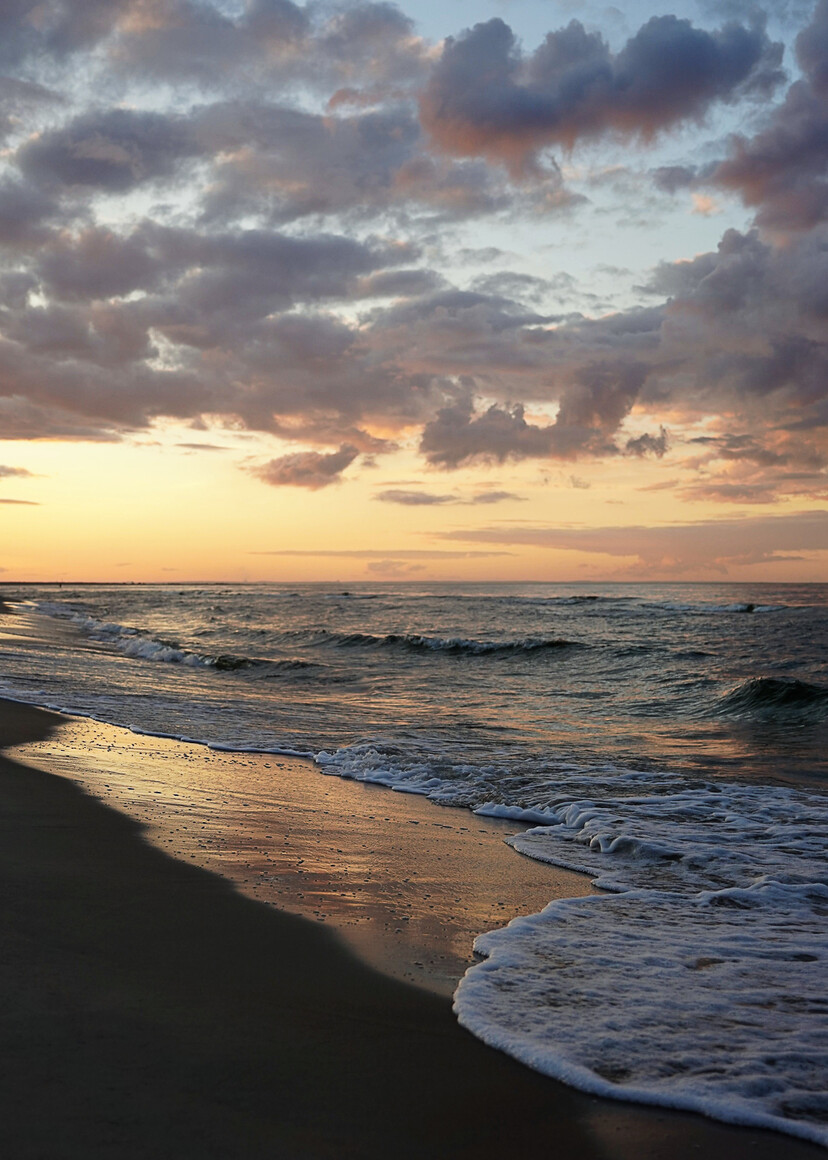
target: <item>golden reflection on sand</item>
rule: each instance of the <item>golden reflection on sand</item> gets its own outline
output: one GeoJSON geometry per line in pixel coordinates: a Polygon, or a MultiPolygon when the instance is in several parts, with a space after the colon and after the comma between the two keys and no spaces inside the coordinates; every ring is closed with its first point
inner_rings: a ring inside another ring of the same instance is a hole
{"type": "Polygon", "coordinates": [[[217,752],[198,745],[143,735],[80,718],[65,718],[53,738],[16,747],[8,756],[81,783],[89,792],[143,823],[148,840],[168,853],[224,875],[248,896],[333,926],[358,955],[386,973],[448,995],[472,961],[475,935],[503,925],[517,915],[537,912],[553,898],[591,893],[588,877],[538,863],[515,853],[502,839],[520,828],[513,823],[477,817],[466,810],[438,807],[424,798],[325,775],[308,759],[259,754],[217,752]]]}

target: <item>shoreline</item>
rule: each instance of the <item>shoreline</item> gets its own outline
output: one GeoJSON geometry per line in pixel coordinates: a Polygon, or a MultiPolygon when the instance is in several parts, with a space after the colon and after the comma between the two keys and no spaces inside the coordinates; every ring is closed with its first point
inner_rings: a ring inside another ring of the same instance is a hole
{"type": "MultiPolygon", "coordinates": [[[[388,1156],[486,1157],[543,1152],[543,1142],[554,1140],[554,1155],[564,1160],[689,1160],[703,1148],[727,1160],[818,1157],[824,1150],[771,1132],[729,1127],[697,1116],[594,1099],[539,1075],[480,1043],[456,1025],[446,999],[389,978],[358,961],[325,927],[245,898],[218,876],[168,856],[146,842],[141,826],[93,798],[65,777],[28,768],[0,754],[0,865],[7,937],[0,962],[8,1000],[0,1019],[0,1043],[10,1076],[2,1097],[6,1154],[16,1160],[121,1157],[284,1157],[288,1160],[388,1156]]],[[[62,717],[13,702],[0,702],[0,748],[48,739],[62,717]]]]}
{"type": "Polygon", "coordinates": [[[450,997],[474,957],[473,939],[519,915],[535,914],[553,899],[596,893],[588,875],[554,867],[519,854],[502,840],[529,827],[520,823],[477,816],[465,809],[439,806],[420,795],[394,792],[384,786],[327,775],[308,758],[215,750],[205,746],[131,731],[85,718],[60,715],[51,737],[13,748],[9,755],[26,765],[65,776],[143,826],[145,839],[162,852],[223,876],[246,896],[331,927],[362,960],[390,976],[450,997]]]}

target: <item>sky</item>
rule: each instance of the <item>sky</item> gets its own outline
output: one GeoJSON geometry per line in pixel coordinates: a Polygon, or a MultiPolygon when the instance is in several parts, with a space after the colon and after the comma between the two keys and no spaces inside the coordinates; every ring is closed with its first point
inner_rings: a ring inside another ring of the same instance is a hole
{"type": "Polygon", "coordinates": [[[447,0],[412,3],[295,3],[291,0],[4,0],[0,27],[0,581],[588,581],[681,580],[806,582],[828,580],[828,0],[633,0],[615,6],[589,0],[447,0]]]}

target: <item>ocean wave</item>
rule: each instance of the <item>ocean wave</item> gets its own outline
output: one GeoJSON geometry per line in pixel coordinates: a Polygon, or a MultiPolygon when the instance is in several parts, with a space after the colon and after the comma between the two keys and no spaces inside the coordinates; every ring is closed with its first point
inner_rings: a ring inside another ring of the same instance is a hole
{"type": "Polygon", "coordinates": [[[55,618],[70,621],[92,640],[111,645],[125,656],[136,659],[214,670],[218,672],[234,672],[247,671],[252,675],[263,678],[315,672],[326,668],[321,664],[299,658],[290,658],[277,660],[225,653],[213,654],[183,647],[177,641],[151,636],[132,626],[99,620],[62,605],[44,602],[37,606],[37,611],[55,618]]]}
{"type": "Polygon", "coordinates": [[[728,604],[717,604],[691,603],[676,601],[645,601],[639,606],[644,609],[670,613],[678,613],[698,615],[721,614],[760,614],[786,611],[789,606],[782,604],[765,604],[750,602],[736,602],[728,604]]]}
{"type": "Polygon", "coordinates": [[[771,721],[806,723],[828,719],[828,688],[798,680],[784,680],[777,678],[754,678],[741,684],[725,696],[717,705],[715,711],[716,715],[771,721]]]}
{"type": "Polygon", "coordinates": [[[418,634],[404,634],[392,633],[380,635],[359,632],[346,634],[325,632],[314,634],[318,643],[330,647],[375,649],[386,648],[395,648],[414,652],[421,651],[467,656],[502,656],[581,648],[586,646],[573,641],[563,639],[529,637],[515,640],[499,641],[434,637],[418,634]]]}

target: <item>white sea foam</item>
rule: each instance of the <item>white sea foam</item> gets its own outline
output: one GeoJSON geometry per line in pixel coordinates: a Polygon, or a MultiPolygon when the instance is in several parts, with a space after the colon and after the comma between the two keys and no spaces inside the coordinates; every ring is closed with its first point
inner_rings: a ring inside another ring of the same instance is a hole
{"type": "MultiPolygon", "coordinates": [[[[620,797],[625,777],[619,773],[614,790],[599,800],[565,800],[539,811],[524,811],[519,819],[544,823],[508,840],[517,850],[539,860],[570,867],[595,875],[598,886],[615,891],[647,887],[693,891],[747,885],[764,874],[786,881],[828,882],[828,810],[823,796],[787,787],[752,786],[733,783],[687,785],[672,792],[663,789],[657,775],[647,775],[652,793],[643,793],[640,778],[634,780],[639,792],[620,797]]],[[[476,812],[504,817],[501,806],[484,804],[476,812]]]]}
{"type": "MultiPolygon", "coordinates": [[[[559,802],[540,811],[484,803],[477,813],[546,823],[507,839],[514,848],[539,860],[589,872],[614,895],[552,903],[544,912],[477,939],[475,948],[487,961],[470,969],[457,992],[456,1009],[461,1022],[481,1038],[546,1073],[598,1094],[695,1110],[730,1122],[778,1128],[828,1146],[828,1099],[823,1080],[828,1071],[828,1002],[824,999],[828,953],[828,816],[824,797],[786,788],[727,784],[685,786],[677,791],[559,802]]],[[[633,777],[631,787],[641,791],[642,777],[633,777]]]]}
{"type": "Polygon", "coordinates": [[[599,1095],[698,1111],[728,1122],[775,1128],[828,1146],[828,1099],[823,1082],[828,1070],[828,1004],[825,999],[828,891],[824,885],[794,886],[763,879],[747,888],[685,894],[650,889],[553,902],[540,914],[514,920],[507,928],[478,937],[474,949],[488,958],[468,971],[455,995],[455,1010],[461,1023],[481,1039],[549,1075],[599,1095]]]}
{"type": "MultiPolygon", "coordinates": [[[[511,779],[516,801],[481,802],[475,813],[527,823],[533,827],[506,840],[517,850],[538,860],[589,873],[610,895],[551,903],[542,914],[516,920],[505,929],[481,936],[474,947],[487,960],[471,968],[459,987],[454,1005],[461,1022],[477,1036],[539,1070],[597,1094],[694,1110],[730,1122],[775,1128],[828,1145],[828,1101],[821,1078],[828,1073],[828,1004],[824,998],[828,944],[828,813],[824,796],[784,786],[687,782],[650,771],[569,767],[552,770],[547,779],[511,779]],[[594,797],[575,796],[589,787],[594,797]]],[[[508,794],[509,779],[497,779],[497,768],[459,766],[437,778],[431,760],[408,758],[394,747],[365,744],[316,757],[324,771],[420,794],[448,804],[470,804],[493,784],[508,794]]]]}

